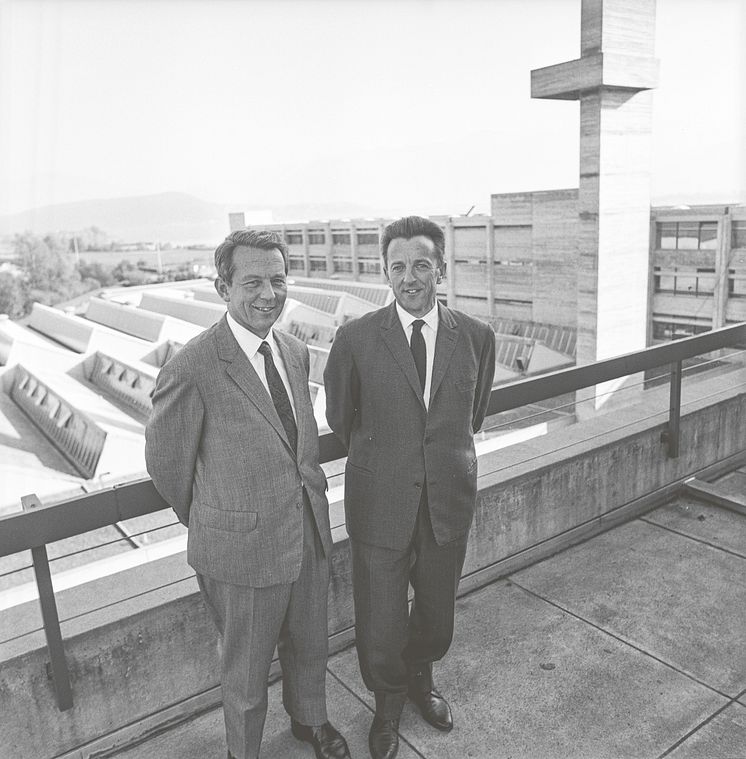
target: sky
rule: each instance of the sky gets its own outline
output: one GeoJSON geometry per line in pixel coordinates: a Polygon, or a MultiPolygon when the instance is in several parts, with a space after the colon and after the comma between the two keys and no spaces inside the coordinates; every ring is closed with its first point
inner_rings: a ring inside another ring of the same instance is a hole
{"type": "MultiPolygon", "coordinates": [[[[530,70],[579,57],[581,0],[0,0],[0,214],[66,201],[179,191],[208,201],[260,208],[299,203],[354,204],[370,211],[456,215],[470,210],[489,212],[489,194],[578,186],[578,102],[530,100],[530,70]]],[[[660,83],[654,94],[652,161],[653,203],[746,202],[746,0],[657,0],[656,55],[661,61],[660,83]]]]}

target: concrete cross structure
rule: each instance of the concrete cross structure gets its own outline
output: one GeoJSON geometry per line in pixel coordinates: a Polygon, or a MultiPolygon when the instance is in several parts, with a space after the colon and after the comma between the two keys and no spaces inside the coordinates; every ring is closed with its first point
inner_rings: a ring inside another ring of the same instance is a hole
{"type": "MultiPolygon", "coordinates": [[[[657,84],[658,62],[654,57],[655,0],[582,0],[581,23],[581,58],[531,71],[531,94],[533,98],[580,100],[580,164],[579,168],[578,243],[577,361],[579,365],[644,348],[647,342],[649,289],[650,161],[652,90],[657,84]]],[[[596,386],[594,407],[600,408],[609,389],[596,386]]]]}

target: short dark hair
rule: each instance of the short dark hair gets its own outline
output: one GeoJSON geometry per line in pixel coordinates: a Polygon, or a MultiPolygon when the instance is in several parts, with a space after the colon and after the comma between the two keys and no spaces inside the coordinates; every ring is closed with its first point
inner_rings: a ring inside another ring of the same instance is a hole
{"type": "Polygon", "coordinates": [[[424,236],[432,240],[441,267],[445,262],[445,237],[442,229],[438,224],[424,217],[416,216],[407,216],[390,223],[384,228],[380,242],[381,253],[385,266],[387,266],[388,247],[392,240],[399,238],[410,239],[417,236],[424,236]]]}
{"type": "Polygon", "coordinates": [[[215,249],[214,260],[218,275],[227,284],[231,284],[234,271],[233,253],[236,247],[243,246],[264,250],[279,250],[283,258],[286,275],[288,271],[288,248],[282,237],[277,232],[266,230],[239,229],[230,233],[220,245],[215,249]]]}

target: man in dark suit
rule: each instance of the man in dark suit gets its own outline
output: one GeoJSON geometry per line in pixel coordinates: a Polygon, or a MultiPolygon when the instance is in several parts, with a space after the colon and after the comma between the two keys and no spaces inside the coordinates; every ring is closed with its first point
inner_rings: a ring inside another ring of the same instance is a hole
{"type": "Polygon", "coordinates": [[[406,217],[387,226],[380,241],[385,271],[396,302],[339,328],[325,370],[327,420],[348,450],[345,478],[345,510],[352,551],[357,648],[363,681],[375,694],[376,710],[368,741],[373,759],[393,759],[398,750],[398,723],[408,693],[428,723],[445,732],[453,727],[451,708],[432,683],[432,663],[444,657],[452,640],[455,597],[465,555],[468,532],[474,512],[477,486],[477,464],[473,439],[485,416],[494,372],[495,340],[493,331],[482,322],[436,303],[436,287],[445,273],[443,232],[438,225],[422,217],[406,217]],[[408,584],[415,590],[411,614],[407,611],[408,584]]]}
{"type": "Polygon", "coordinates": [[[347,742],[326,719],[325,679],[328,648],[327,609],[330,557],[332,550],[325,477],[318,460],[318,434],[308,388],[309,358],[307,347],[296,338],[273,329],[286,300],[287,246],[276,233],[243,230],[232,233],[216,250],[217,290],[227,305],[227,316],[185,345],[160,371],[153,397],[153,412],[146,429],[146,464],[156,488],[188,528],[188,562],[195,569],[200,590],[222,639],[221,681],[229,758],[254,759],[258,757],[267,707],[267,679],[276,644],[283,673],[283,703],[290,716],[293,736],[312,745],[317,758],[348,759],[347,742]]]}

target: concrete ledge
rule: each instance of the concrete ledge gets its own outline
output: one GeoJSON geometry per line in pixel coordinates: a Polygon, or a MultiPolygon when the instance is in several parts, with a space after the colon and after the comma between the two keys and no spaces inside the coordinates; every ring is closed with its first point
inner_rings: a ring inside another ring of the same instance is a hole
{"type": "MultiPolygon", "coordinates": [[[[32,756],[45,759],[71,752],[70,757],[101,756],[215,704],[218,697],[216,635],[199,598],[195,581],[182,553],[59,593],[58,601],[74,697],[73,709],[59,713],[46,666],[47,656],[35,606],[28,604],[5,611],[0,626],[16,638],[0,646],[0,729],[9,756],[32,756]]],[[[668,460],[660,435],[665,426],[656,410],[665,406],[665,392],[646,393],[639,403],[480,458],[479,497],[461,589],[465,593],[548,556],[658,505],[694,474],[703,478],[744,464],[746,447],[746,392],[736,389],[746,378],[743,371],[699,382],[699,389],[685,388],[686,411],[681,423],[681,457],[668,460]]],[[[353,616],[349,546],[343,526],[334,529],[329,625],[331,645],[338,649],[352,642],[353,616]]]]}

